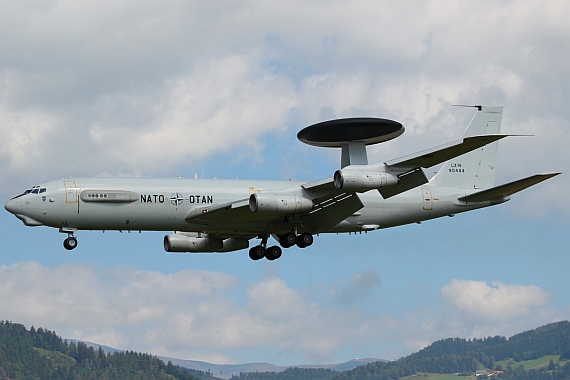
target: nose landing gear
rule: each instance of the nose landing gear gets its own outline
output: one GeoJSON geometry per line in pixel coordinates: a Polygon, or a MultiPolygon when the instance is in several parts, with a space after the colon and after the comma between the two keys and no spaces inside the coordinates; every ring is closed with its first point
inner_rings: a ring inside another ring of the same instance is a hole
{"type": "Polygon", "coordinates": [[[64,228],[60,228],[59,232],[68,234],[68,237],[64,240],[63,244],[64,248],[68,250],[72,250],[76,248],[78,243],[77,239],[74,235],[74,234],[77,230],[76,229],[68,228],[62,227],[64,228]]]}
{"type": "Polygon", "coordinates": [[[77,239],[73,236],[69,236],[71,237],[66,238],[63,243],[64,247],[68,250],[71,250],[77,247],[77,239]]]}

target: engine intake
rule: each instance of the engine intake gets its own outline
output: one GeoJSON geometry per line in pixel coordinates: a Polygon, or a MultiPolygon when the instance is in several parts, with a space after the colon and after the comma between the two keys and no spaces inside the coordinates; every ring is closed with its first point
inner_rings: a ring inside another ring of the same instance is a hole
{"type": "Polygon", "coordinates": [[[365,190],[378,189],[384,187],[397,185],[399,182],[399,178],[395,175],[384,172],[372,172],[337,170],[334,175],[334,184],[337,189],[354,190],[365,190]]]}
{"type": "Polygon", "coordinates": [[[308,211],[312,209],[314,204],[312,200],[298,196],[286,195],[280,195],[260,193],[253,193],[250,197],[249,202],[250,210],[253,212],[265,212],[288,213],[293,213],[297,212],[308,211]]]}
{"type": "Polygon", "coordinates": [[[228,252],[249,248],[249,240],[234,238],[222,239],[211,237],[207,235],[198,236],[197,234],[185,233],[175,233],[175,234],[164,236],[164,249],[168,252],[228,252]]]}

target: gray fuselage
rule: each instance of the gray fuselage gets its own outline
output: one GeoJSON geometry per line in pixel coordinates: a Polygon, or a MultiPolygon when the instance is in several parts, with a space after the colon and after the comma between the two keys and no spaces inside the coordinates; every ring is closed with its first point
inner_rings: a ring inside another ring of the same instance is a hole
{"type": "MultiPolygon", "coordinates": [[[[115,178],[80,178],[48,182],[38,187],[36,191],[16,197],[7,203],[5,207],[29,225],[43,225],[58,228],[85,230],[181,231],[215,233],[226,236],[249,234],[255,236],[261,233],[277,234],[290,231],[294,222],[285,217],[270,221],[245,220],[238,222],[220,220],[207,225],[185,221],[186,215],[195,208],[224,204],[248,199],[253,192],[303,192],[302,182],[281,181],[178,179],[115,178]],[[125,199],[107,199],[118,194],[125,199]]],[[[325,229],[321,227],[314,227],[315,223],[296,222],[300,232],[321,233],[356,232],[383,228],[412,223],[467,211],[497,203],[485,202],[469,203],[458,201],[458,197],[468,194],[465,189],[443,188],[427,184],[385,200],[375,189],[357,195],[364,206],[344,219],[325,229]]],[[[328,225],[324,220],[319,225],[328,225]]]]}

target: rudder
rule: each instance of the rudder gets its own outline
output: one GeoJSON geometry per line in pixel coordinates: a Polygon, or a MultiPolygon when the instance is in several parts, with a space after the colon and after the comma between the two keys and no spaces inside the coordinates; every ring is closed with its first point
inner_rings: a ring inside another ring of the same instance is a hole
{"type": "MultiPolygon", "coordinates": [[[[494,142],[474,151],[464,154],[446,162],[433,178],[430,181],[431,184],[441,187],[447,187],[471,189],[485,189],[493,186],[495,178],[495,170],[498,148],[498,142],[494,142]]],[[[500,132],[503,107],[482,106],[477,106],[478,111],[476,113],[463,134],[463,138],[474,136],[490,134],[497,134],[500,132]]]]}

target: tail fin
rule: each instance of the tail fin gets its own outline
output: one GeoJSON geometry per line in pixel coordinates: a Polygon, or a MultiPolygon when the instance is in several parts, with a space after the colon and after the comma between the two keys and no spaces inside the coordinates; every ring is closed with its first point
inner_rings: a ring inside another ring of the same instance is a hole
{"type": "MultiPolygon", "coordinates": [[[[449,187],[471,189],[485,189],[493,186],[495,178],[495,169],[498,147],[498,142],[494,142],[481,148],[462,155],[446,162],[443,166],[430,181],[431,184],[442,187],[449,187]]],[[[463,137],[491,134],[498,134],[500,131],[503,107],[477,106],[478,110],[465,131],[463,137]]]]}

